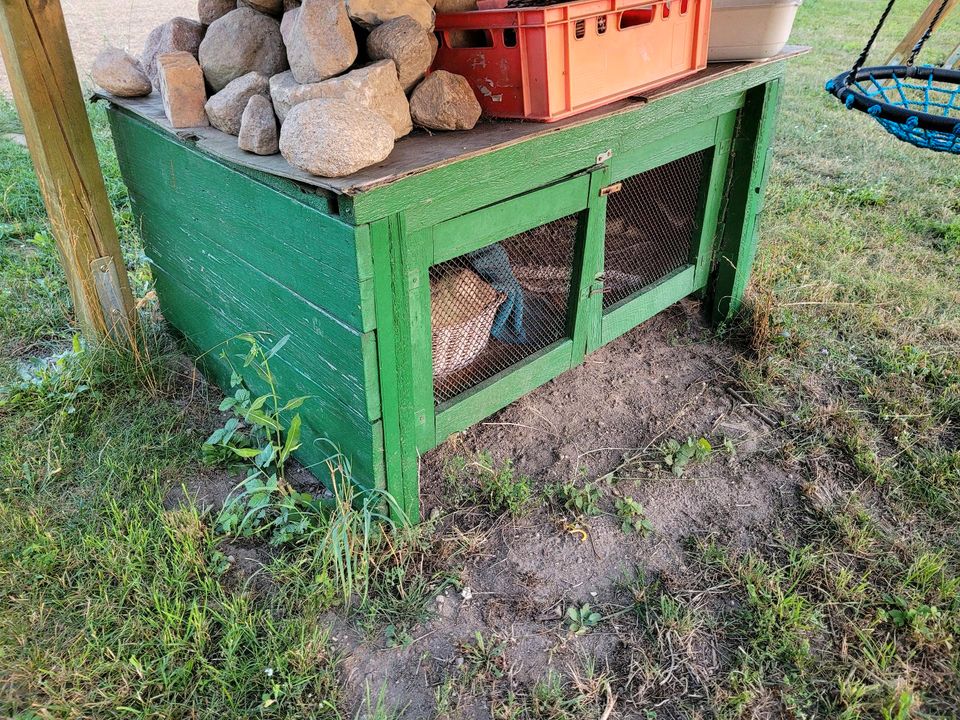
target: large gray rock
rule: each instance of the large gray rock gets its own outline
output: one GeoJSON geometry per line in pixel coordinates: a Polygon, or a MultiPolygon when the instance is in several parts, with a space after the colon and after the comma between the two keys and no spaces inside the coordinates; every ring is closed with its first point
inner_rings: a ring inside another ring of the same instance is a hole
{"type": "Polygon", "coordinates": [[[284,122],[292,109],[302,103],[315,99],[336,99],[348,101],[373,111],[388,121],[394,130],[396,140],[406,135],[413,129],[408,100],[398,80],[395,66],[392,60],[384,60],[319,83],[297,84],[291,73],[283,73],[270,79],[270,92],[278,117],[284,122]]]}
{"type": "Polygon", "coordinates": [[[268,99],[261,95],[254,95],[249,101],[242,115],[238,144],[242,150],[259,155],[272,155],[279,152],[279,137],[276,119],[272,105],[268,99]]]}
{"type": "Polygon", "coordinates": [[[93,63],[91,71],[92,77],[98,86],[112,94],[121,97],[140,97],[148,95],[152,92],[153,86],[138,60],[118,48],[108,47],[101,51],[93,63]]]}
{"type": "Polygon", "coordinates": [[[259,12],[278,17],[284,12],[284,0],[238,0],[238,7],[249,7],[259,12]]]}
{"type": "Polygon", "coordinates": [[[279,21],[245,6],[228,13],[211,24],[199,49],[199,60],[207,81],[214,91],[220,91],[233,80],[254,71],[268,77],[286,70],[288,66],[279,21]]]}
{"type": "Polygon", "coordinates": [[[341,100],[315,99],[293,107],[281,131],[280,150],[284,158],[293,166],[315,175],[325,177],[343,177],[387,159],[394,146],[394,132],[392,127],[379,115],[361,106],[341,100]]]}
{"type": "Polygon", "coordinates": [[[201,23],[208,26],[221,17],[237,8],[237,4],[236,0],[198,0],[198,15],[201,23]]]}
{"type": "Polygon", "coordinates": [[[251,98],[258,95],[267,98],[269,94],[269,79],[259,73],[254,71],[232,81],[223,89],[211,97],[204,106],[211,125],[223,132],[233,135],[239,135],[241,128],[241,118],[251,98]]]}
{"type": "Polygon", "coordinates": [[[358,47],[353,28],[342,0],[305,0],[290,24],[285,36],[290,68],[299,84],[318,82],[339,74],[348,69],[358,57],[358,47]]]}
{"type": "Polygon", "coordinates": [[[433,35],[415,20],[408,16],[401,16],[380,25],[371,32],[367,40],[367,49],[369,57],[374,60],[391,59],[396,65],[400,83],[405,92],[411,90],[425,75],[432,63],[434,55],[434,48],[431,42],[433,35]]]}
{"type": "Polygon", "coordinates": [[[410,99],[410,110],[415,123],[426,128],[436,130],[469,130],[475,126],[481,115],[481,107],[468,81],[462,76],[440,70],[431,73],[414,91],[410,99]]]}
{"type": "Polygon", "coordinates": [[[433,30],[435,17],[433,8],[428,0],[347,0],[348,11],[351,18],[359,25],[367,29],[372,29],[389,20],[406,15],[411,17],[428,30],[433,30]]]}
{"type": "Polygon", "coordinates": [[[281,20],[281,34],[285,44],[289,43],[290,32],[296,21],[300,11],[300,7],[295,7],[285,12],[281,20]]]}
{"type": "Polygon", "coordinates": [[[184,17],[176,17],[151,31],[147,39],[140,60],[145,72],[155,87],[159,87],[157,63],[157,59],[160,55],[176,52],[188,52],[196,58],[198,54],[198,49],[204,36],[204,26],[198,22],[184,17]]]}
{"type": "Polygon", "coordinates": [[[270,95],[274,106],[275,112],[281,123],[285,121],[286,116],[292,108],[301,103],[322,97],[321,83],[298,84],[291,71],[287,71],[270,77],[270,95]]]}
{"type": "Polygon", "coordinates": [[[380,115],[393,127],[396,140],[412,132],[412,122],[409,105],[406,95],[398,80],[395,64],[390,60],[383,60],[321,83],[321,97],[346,100],[364,107],[380,115]]]}

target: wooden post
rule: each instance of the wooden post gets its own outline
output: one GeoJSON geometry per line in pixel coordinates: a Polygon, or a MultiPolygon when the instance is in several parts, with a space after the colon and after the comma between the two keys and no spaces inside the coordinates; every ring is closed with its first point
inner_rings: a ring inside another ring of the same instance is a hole
{"type": "MultiPolygon", "coordinates": [[[[907,34],[900,42],[887,60],[886,65],[896,65],[903,64],[911,53],[914,47],[930,26],[944,1],[945,0],[932,0],[929,5],[907,34]]],[[[947,0],[946,6],[937,22],[934,26],[934,30],[947,19],[960,0],[947,0]]]]}
{"type": "Polygon", "coordinates": [[[733,142],[723,229],[720,235],[713,281],[713,321],[720,323],[733,316],[741,305],[751,273],[757,249],[757,220],[763,205],[766,183],[770,166],[772,140],[778,113],[783,81],[776,79],[747,91],[745,104],[740,113],[737,130],[733,142]]]}
{"type": "Polygon", "coordinates": [[[59,0],[0,0],[0,45],[16,103],[71,292],[78,321],[87,339],[98,340],[112,334],[121,339],[129,335],[135,311],[110,204],[105,188],[59,0]]]}
{"type": "Polygon", "coordinates": [[[943,66],[946,68],[954,69],[960,66],[960,43],[957,46],[948,57],[943,66]]]}

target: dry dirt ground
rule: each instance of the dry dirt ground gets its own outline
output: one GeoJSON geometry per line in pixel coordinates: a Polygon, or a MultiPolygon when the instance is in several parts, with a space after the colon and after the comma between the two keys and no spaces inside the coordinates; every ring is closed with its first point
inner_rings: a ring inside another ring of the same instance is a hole
{"type": "MultiPolygon", "coordinates": [[[[686,300],[589,357],[587,362],[425,456],[423,466],[424,514],[443,517],[457,531],[476,533],[472,555],[460,580],[470,591],[467,598],[451,589],[434,606],[435,618],[413,631],[414,641],[404,649],[389,649],[343,625],[337,635],[345,654],[346,686],[360,698],[360,688],[387,686],[391,705],[405,709],[404,718],[430,718],[445,678],[456,677],[464,646],[479,633],[503,641],[504,692],[530,686],[551,671],[573,672],[589,662],[621,679],[637,676],[646,650],[627,623],[611,622],[601,631],[570,638],[561,616],[567,607],[589,603],[611,615],[632,601],[624,582],[639,573],[641,584],[656,576],[668,586],[687,587],[685,545],[693,537],[711,537],[745,550],[768,540],[778,519],[795,508],[801,479],[776,456],[777,432],[730,387],[725,368],[732,366],[732,346],[718,341],[702,320],[699,303],[686,300]],[[444,467],[451,458],[487,451],[499,462],[510,459],[537,489],[579,478],[602,479],[601,514],[577,525],[586,531],[586,540],[554,509],[542,506],[521,520],[494,523],[487,532],[478,532],[471,519],[446,516],[451,488],[444,481],[444,467]],[[720,453],[677,478],[660,465],[657,447],[671,438],[683,440],[689,437],[730,438],[735,453],[720,453]],[[623,532],[613,506],[617,497],[631,497],[643,505],[654,528],[649,538],[623,532]]],[[[728,649],[707,646],[690,650],[689,666],[674,678],[642,679],[614,689],[620,699],[613,718],[646,717],[635,708],[659,703],[661,717],[673,717],[679,697],[696,698],[728,649]]],[[[489,695],[475,704],[460,696],[459,717],[475,720],[490,719],[489,695]]]]}
{"type": "MultiPolygon", "coordinates": [[[[109,44],[125,49],[135,55],[139,55],[146,37],[153,28],[175,16],[196,18],[196,0],[61,0],[76,61],[81,80],[85,85],[89,85],[89,69],[96,55],[103,46],[109,44]]],[[[10,94],[9,83],[4,66],[0,66],[0,92],[10,94]]]]}
{"type": "MultiPolygon", "coordinates": [[[[637,708],[657,706],[661,717],[680,717],[685,703],[697,704],[733,649],[719,646],[713,636],[699,634],[677,667],[652,674],[649,642],[638,635],[636,621],[606,623],[603,629],[576,637],[567,632],[563,611],[588,602],[612,618],[635,601],[636,587],[659,583],[674,591],[696,586],[688,560],[691,540],[711,538],[745,551],[770,540],[780,519],[797,511],[801,474],[781,460],[776,420],[746,403],[727,374],[737,352],[732,343],[720,341],[704,320],[699,302],[683,301],[589,357],[586,364],[558,378],[470,430],[457,435],[422,459],[423,515],[435,518],[437,538],[454,538],[465,565],[459,579],[428,604],[426,622],[416,623],[398,648],[379,632],[367,635],[354,619],[329,613],[350,708],[360,711],[369,688],[385,688],[385,699],[405,720],[456,717],[466,720],[496,719],[492,702],[528,688],[552,672],[576,675],[592,665],[598,674],[617,678],[615,719],[649,718],[637,708]],[[517,474],[528,476],[535,495],[533,511],[520,519],[496,518],[456,497],[463,489],[463,473],[453,476],[447,470],[457,458],[474,458],[488,451],[496,464],[513,459],[517,474]],[[577,479],[598,482],[600,515],[575,521],[543,498],[545,488],[577,479]],[[676,478],[662,463],[661,447],[668,439],[729,438],[729,450],[717,449],[709,459],[676,478]],[[499,687],[462,687],[471,662],[469,647],[479,633],[493,644],[499,687]],[[650,536],[625,533],[615,513],[615,501],[628,496],[642,504],[652,525],[650,536]],[[446,713],[440,710],[444,692],[450,695],[446,713]]],[[[242,580],[256,595],[276,592],[266,572],[274,554],[267,547],[242,544],[226,547],[242,580]]],[[[237,480],[211,474],[186,491],[202,506],[217,508],[237,480]]],[[[708,591],[689,599],[693,606],[716,601],[708,591]]],[[[172,506],[184,499],[178,490],[167,499],[172,506]]],[[[445,542],[439,541],[432,552],[442,555],[445,542]]]]}

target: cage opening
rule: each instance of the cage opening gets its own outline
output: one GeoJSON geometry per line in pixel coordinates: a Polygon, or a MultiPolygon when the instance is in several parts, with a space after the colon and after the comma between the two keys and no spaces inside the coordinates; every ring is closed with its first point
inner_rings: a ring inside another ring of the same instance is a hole
{"type": "Polygon", "coordinates": [[[580,214],[573,214],[432,267],[430,273],[432,344],[435,403],[439,404],[450,400],[555,343],[569,337],[568,319],[572,285],[573,259],[580,214]]]}
{"type": "Polygon", "coordinates": [[[698,213],[708,151],[700,151],[624,180],[620,191],[608,197],[604,259],[604,308],[608,309],[691,263],[699,222],[698,213]]]}

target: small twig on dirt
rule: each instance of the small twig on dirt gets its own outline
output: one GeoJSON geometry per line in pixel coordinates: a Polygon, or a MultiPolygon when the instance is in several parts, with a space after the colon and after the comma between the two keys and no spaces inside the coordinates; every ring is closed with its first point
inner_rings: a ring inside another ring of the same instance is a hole
{"type": "Polygon", "coordinates": [[[429,637],[438,631],[434,629],[422,635],[411,641],[410,646],[414,645],[419,642],[429,637]]]}
{"type": "Polygon", "coordinates": [[[875,302],[861,303],[838,301],[797,301],[799,302],[781,303],[779,307],[814,306],[828,306],[832,305],[839,306],[844,306],[861,307],[865,306],[876,307],[891,304],[889,303],[879,303],[875,302]]]}
{"type": "Polygon", "coordinates": [[[729,385],[724,384],[724,391],[731,395],[735,399],[741,403],[743,407],[751,410],[771,428],[776,428],[778,424],[776,420],[772,418],[762,411],[757,404],[751,402],[738,391],[729,385]]]}
{"type": "Polygon", "coordinates": [[[599,720],[609,720],[615,706],[617,698],[612,692],[609,681],[604,681],[604,689],[607,699],[606,706],[599,720]]]}
{"type": "Polygon", "coordinates": [[[587,536],[590,542],[591,547],[594,554],[597,560],[601,560],[601,557],[597,550],[591,533],[587,533],[587,536]]]}
{"type": "Polygon", "coordinates": [[[519,423],[499,422],[495,423],[491,422],[480,423],[482,426],[489,427],[501,426],[508,427],[514,427],[528,429],[557,437],[559,437],[555,431],[529,425],[519,423]]]}

